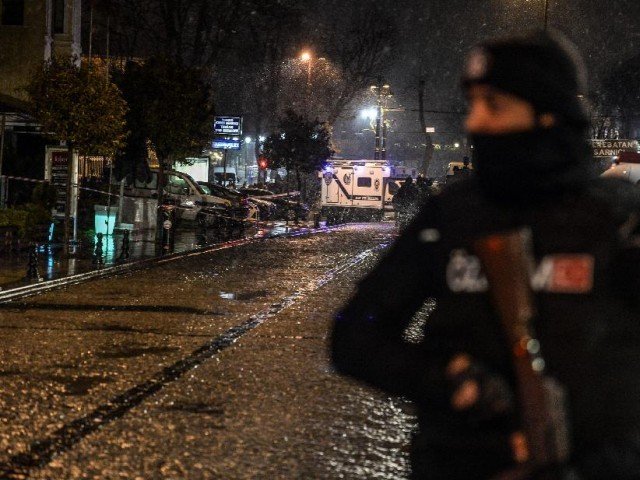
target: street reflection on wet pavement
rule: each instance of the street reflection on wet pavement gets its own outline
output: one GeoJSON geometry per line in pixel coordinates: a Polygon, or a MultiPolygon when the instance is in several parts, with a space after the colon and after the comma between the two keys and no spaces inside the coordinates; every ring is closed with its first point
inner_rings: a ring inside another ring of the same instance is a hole
{"type": "MultiPolygon", "coordinates": [[[[102,254],[98,263],[95,253],[97,237],[86,238],[77,245],[71,247],[71,255],[68,259],[63,254],[61,245],[39,245],[38,250],[37,270],[42,280],[51,280],[75,275],[115,265],[121,265],[130,262],[160,257],[166,254],[156,242],[154,230],[134,232],[130,234],[129,249],[126,256],[123,255],[123,233],[119,232],[102,238],[102,254]]],[[[313,226],[313,222],[301,222],[297,224],[283,221],[270,221],[272,222],[248,223],[244,229],[237,228],[224,230],[210,229],[200,231],[192,227],[183,228],[176,230],[171,253],[183,253],[213,245],[241,239],[260,239],[305,233],[313,226]]],[[[23,249],[22,251],[4,253],[0,258],[0,291],[22,286],[28,283],[34,283],[25,278],[29,265],[29,250],[23,249]]]]}
{"type": "MultiPolygon", "coordinates": [[[[89,282],[0,305],[0,383],[0,477],[45,479],[100,478],[157,479],[334,478],[406,478],[408,474],[408,442],[416,421],[410,405],[402,399],[389,398],[336,375],[330,367],[326,346],[332,315],[350,295],[354,284],[373,264],[394,236],[393,226],[384,223],[351,225],[292,238],[277,238],[180,259],[145,270],[89,282]]],[[[418,327],[409,337],[421,334],[418,327]]]]}

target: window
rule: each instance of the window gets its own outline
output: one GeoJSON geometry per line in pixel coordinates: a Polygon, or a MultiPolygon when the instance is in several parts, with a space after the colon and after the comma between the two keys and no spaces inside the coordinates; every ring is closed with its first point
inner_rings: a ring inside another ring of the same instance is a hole
{"type": "Polygon", "coordinates": [[[53,17],[52,21],[53,31],[54,34],[61,34],[65,33],[65,0],[54,0],[53,5],[53,17]]]}
{"type": "Polygon", "coordinates": [[[166,189],[167,193],[179,195],[189,194],[189,188],[186,182],[183,178],[173,175],[169,175],[167,184],[166,189]]]}
{"type": "Polygon", "coordinates": [[[2,0],[1,21],[2,25],[16,25],[20,26],[24,24],[24,0],[2,0]]]}
{"type": "Polygon", "coordinates": [[[370,188],[372,184],[372,181],[370,177],[359,177],[357,180],[357,187],[359,187],[370,188]]]}

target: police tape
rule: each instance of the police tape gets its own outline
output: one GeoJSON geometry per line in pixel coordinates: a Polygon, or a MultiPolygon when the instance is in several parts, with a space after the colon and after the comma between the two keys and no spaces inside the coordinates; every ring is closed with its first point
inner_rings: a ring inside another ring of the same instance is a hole
{"type": "MultiPolygon", "coordinates": [[[[241,219],[220,214],[215,214],[203,212],[204,215],[215,217],[219,219],[231,220],[237,222],[267,226],[266,222],[257,221],[249,218],[245,218],[241,219]]],[[[4,178],[10,180],[14,180],[35,183],[50,183],[50,180],[40,179],[35,179],[27,177],[1,175],[0,178],[4,178]]],[[[100,190],[94,189],[87,187],[82,187],[75,183],[71,185],[77,187],[81,190],[99,193],[109,196],[119,197],[119,194],[114,194],[100,190]]],[[[268,196],[270,198],[275,198],[284,197],[289,194],[279,194],[268,196]]],[[[298,192],[290,192],[290,195],[300,194],[298,192]]],[[[176,207],[182,209],[188,209],[184,207],[176,207]]],[[[268,198],[264,196],[261,198],[268,198]]]]}
{"type": "MultiPolygon", "coordinates": [[[[32,183],[52,183],[48,180],[44,179],[36,179],[25,177],[4,175],[0,177],[10,180],[14,180],[32,183]]],[[[118,197],[120,194],[115,194],[87,187],[83,187],[76,183],[73,183],[72,186],[76,187],[81,190],[94,192],[99,193],[110,196],[114,196],[118,197]]]]}

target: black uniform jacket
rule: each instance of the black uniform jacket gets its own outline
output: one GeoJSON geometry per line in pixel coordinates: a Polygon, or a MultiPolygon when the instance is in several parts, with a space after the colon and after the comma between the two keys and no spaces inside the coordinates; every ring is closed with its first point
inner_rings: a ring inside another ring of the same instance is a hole
{"type": "Polygon", "coordinates": [[[502,376],[514,387],[510,358],[500,324],[489,300],[487,283],[477,258],[471,253],[470,242],[483,235],[527,226],[531,229],[537,266],[532,279],[539,315],[535,327],[547,365],[547,372],[561,381],[567,389],[571,419],[574,463],[590,478],[640,478],[640,431],[640,241],[633,236],[640,204],[635,186],[615,180],[594,179],[588,188],[528,205],[513,206],[491,203],[481,194],[474,178],[456,183],[426,201],[417,217],[373,270],[360,282],[356,293],[336,318],[330,349],[336,369],[389,393],[410,398],[418,406],[420,430],[413,440],[412,462],[414,478],[487,478],[511,464],[511,453],[506,439],[518,420],[504,417],[482,422],[450,408],[451,389],[443,373],[451,357],[464,351],[492,372],[502,376]],[[402,335],[414,315],[428,298],[436,298],[436,308],[425,325],[424,340],[417,345],[405,342],[402,335]]]}

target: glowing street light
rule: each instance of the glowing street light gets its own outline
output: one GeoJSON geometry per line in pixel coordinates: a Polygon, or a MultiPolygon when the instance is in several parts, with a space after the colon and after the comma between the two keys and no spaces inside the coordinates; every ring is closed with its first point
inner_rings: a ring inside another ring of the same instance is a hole
{"type": "Polygon", "coordinates": [[[244,140],[245,144],[251,144],[253,140],[250,136],[246,136],[244,140]]]}
{"type": "Polygon", "coordinates": [[[308,62],[310,61],[312,57],[310,52],[306,51],[305,51],[300,55],[300,59],[304,62],[308,62]]]}
{"type": "Polygon", "coordinates": [[[370,121],[372,121],[376,119],[378,112],[376,108],[372,107],[370,107],[362,110],[360,115],[362,119],[367,119],[370,121]]]}

